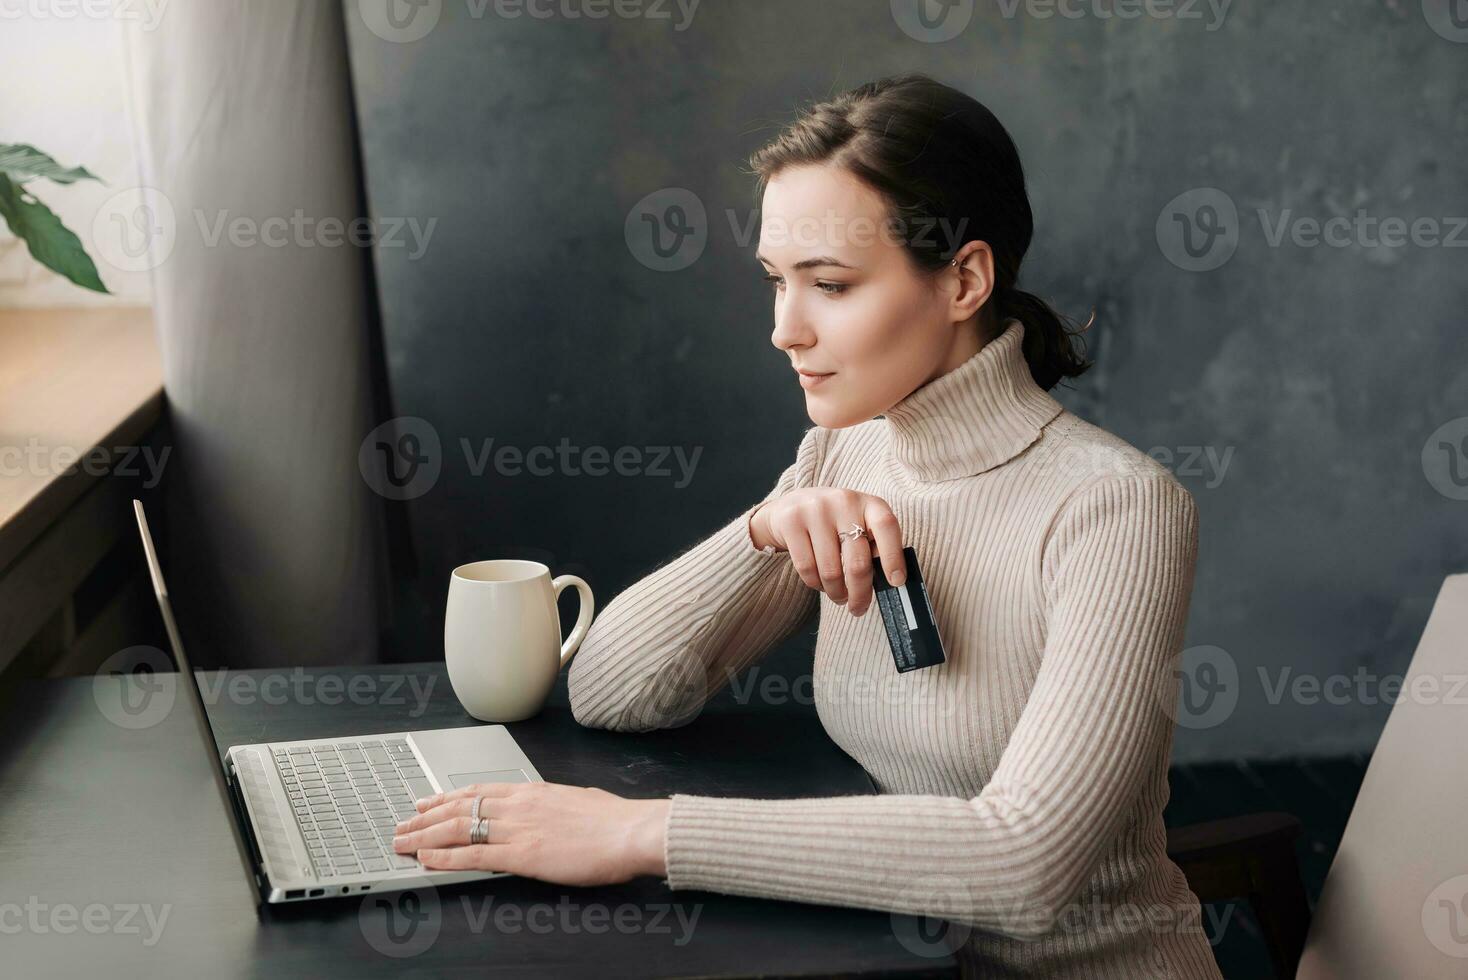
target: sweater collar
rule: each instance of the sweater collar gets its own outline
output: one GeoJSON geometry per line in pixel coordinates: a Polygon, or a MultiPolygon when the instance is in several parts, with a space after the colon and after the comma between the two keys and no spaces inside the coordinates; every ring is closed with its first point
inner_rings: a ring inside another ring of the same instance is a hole
{"type": "Polygon", "coordinates": [[[1023,353],[1024,324],[1010,318],[1001,334],[957,367],[917,388],[885,413],[892,455],[911,478],[924,482],[946,481],[984,472],[1013,458],[1036,440],[1044,426],[1063,410],[1063,406],[1035,382],[1023,353]]]}

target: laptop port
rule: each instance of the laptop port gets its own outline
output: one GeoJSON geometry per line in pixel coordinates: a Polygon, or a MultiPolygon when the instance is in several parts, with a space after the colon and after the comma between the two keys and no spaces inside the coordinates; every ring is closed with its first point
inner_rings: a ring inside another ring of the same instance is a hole
{"type": "Polygon", "coordinates": [[[324,895],[324,889],[320,888],[316,888],[309,891],[309,897],[320,897],[324,895]]]}
{"type": "Polygon", "coordinates": [[[293,899],[298,899],[304,897],[304,890],[296,889],[298,890],[287,890],[284,897],[288,900],[293,899]]]}

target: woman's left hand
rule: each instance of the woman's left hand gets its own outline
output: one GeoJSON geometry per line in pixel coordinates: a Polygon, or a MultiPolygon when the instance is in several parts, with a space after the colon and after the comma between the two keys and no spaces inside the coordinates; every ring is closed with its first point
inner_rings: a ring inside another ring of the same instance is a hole
{"type": "Polygon", "coordinates": [[[630,800],[599,789],[541,782],[476,784],[417,801],[418,814],[396,825],[393,850],[401,854],[416,854],[424,869],[502,871],[565,885],[586,886],[620,883],[641,875],[665,875],[664,831],[669,799],[630,800]],[[469,845],[471,807],[475,796],[484,797],[479,816],[490,818],[488,843],[469,845]]]}

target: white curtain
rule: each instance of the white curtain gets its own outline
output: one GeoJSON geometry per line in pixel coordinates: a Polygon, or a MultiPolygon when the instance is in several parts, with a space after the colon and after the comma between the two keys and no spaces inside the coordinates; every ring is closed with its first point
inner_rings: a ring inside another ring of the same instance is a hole
{"type": "Polygon", "coordinates": [[[382,545],[381,503],[358,472],[357,449],[373,424],[367,251],[356,244],[335,244],[330,218],[345,224],[359,214],[360,196],[341,5],[322,0],[172,0],[156,23],[122,25],[137,144],[145,220],[173,222],[173,243],[156,234],[152,257],[156,314],[175,440],[167,503],[169,584],[184,621],[191,655],[200,665],[257,666],[376,661],[382,545]]]}

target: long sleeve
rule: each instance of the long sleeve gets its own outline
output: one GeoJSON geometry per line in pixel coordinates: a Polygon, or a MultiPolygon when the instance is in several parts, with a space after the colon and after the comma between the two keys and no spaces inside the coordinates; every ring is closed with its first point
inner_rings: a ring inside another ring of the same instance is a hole
{"type": "Polygon", "coordinates": [[[1177,689],[1171,661],[1180,649],[1193,583],[1197,546],[1197,514],[1192,496],[1170,474],[1109,475],[1077,489],[1049,526],[1038,573],[1048,614],[1043,656],[1028,699],[991,779],[975,798],[899,794],[794,800],[769,800],[673,795],[666,827],[667,879],[671,886],[934,916],[1026,940],[1042,936],[1092,876],[1125,815],[1165,762],[1172,724],[1161,699],[1177,689]]]}
{"type": "Polygon", "coordinates": [[[726,682],[789,635],[816,609],[816,593],[803,584],[786,554],[766,554],[753,547],[747,523],[757,507],[796,488],[815,486],[828,430],[814,426],[806,431],[793,462],[781,475],[771,491],[721,529],[623,591],[596,618],[568,672],[568,688],[573,716],[583,726],[633,732],[687,725],[726,682]]]}

